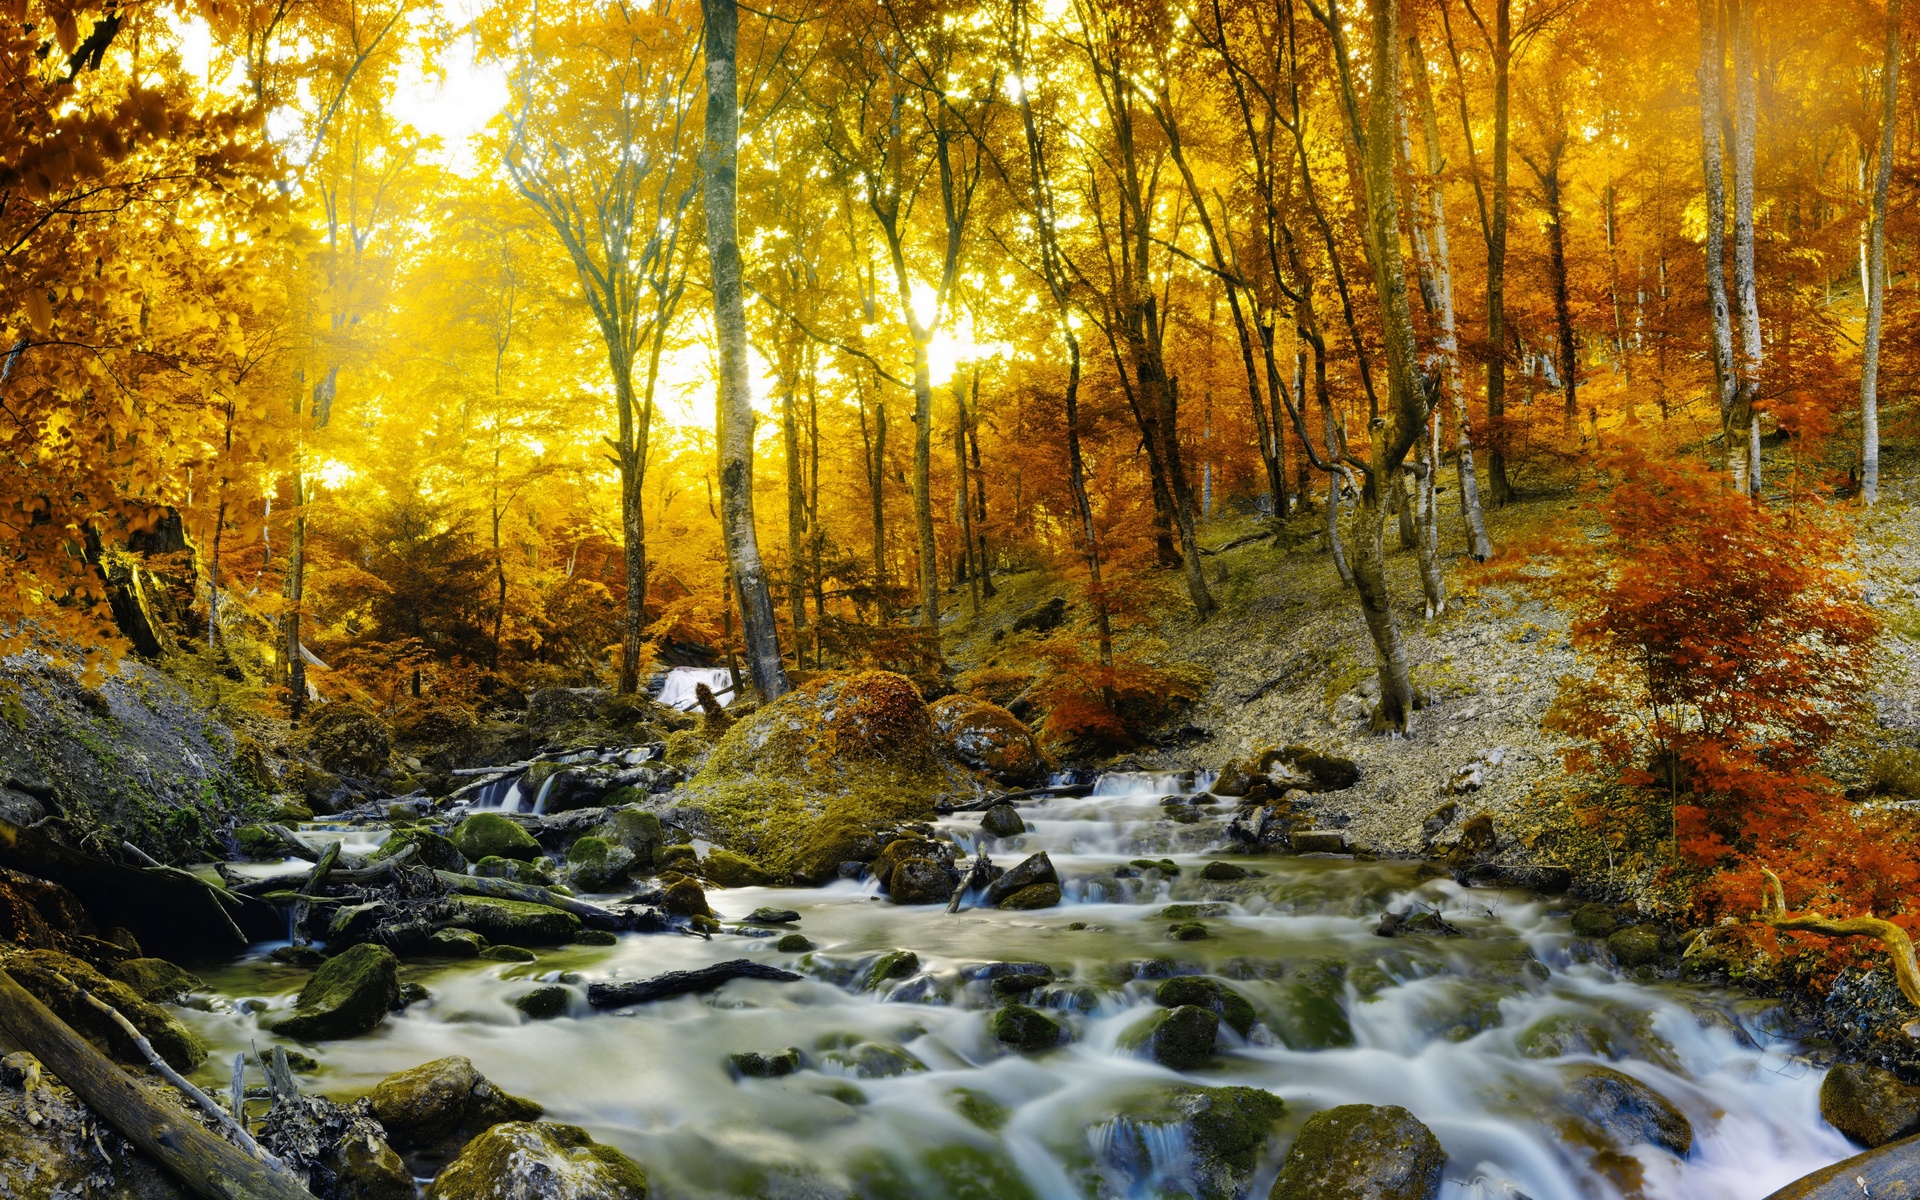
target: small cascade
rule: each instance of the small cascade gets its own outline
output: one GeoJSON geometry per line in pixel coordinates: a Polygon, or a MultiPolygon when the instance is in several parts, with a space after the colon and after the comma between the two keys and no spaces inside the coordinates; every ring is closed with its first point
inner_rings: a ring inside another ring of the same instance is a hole
{"type": "Polygon", "coordinates": [[[676,667],[669,670],[659,692],[655,698],[661,704],[683,711],[691,711],[699,706],[696,694],[697,685],[705,684],[723,705],[732,698],[732,678],[730,672],[723,668],[676,667]]]}
{"type": "Polygon", "coordinates": [[[538,788],[530,811],[536,815],[544,815],[548,795],[558,775],[558,771],[548,775],[541,782],[538,788]]]}

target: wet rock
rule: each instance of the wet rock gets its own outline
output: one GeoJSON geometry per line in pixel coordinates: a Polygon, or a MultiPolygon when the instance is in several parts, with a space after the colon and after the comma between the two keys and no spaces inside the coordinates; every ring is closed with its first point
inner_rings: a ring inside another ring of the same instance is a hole
{"type": "Polygon", "coordinates": [[[1540,1018],[1526,1027],[1516,1038],[1517,1048],[1525,1058],[1540,1059],[1588,1055],[1609,1058],[1618,1057],[1613,1032],[1601,1022],[1580,1014],[1556,1014],[1540,1018]]]}
{"type": "Polygon", "coordinates": [[[501,1200],[506,1197],[545,1200],[647,1200],[649,1193],[646,1177],[639,1165],[615,1148],[597,1143],[583,1130],[575,1126],[552,1123],[515,1121],[493,1126],[470,1141],[458,1158],[437,1176],[427,1190],[428,1200],[501,1200]]]}
{"type": "Polygon", "coordinates": [[[662,846],[656,850],[655,860],[657,869],[662,872],[676,872],[682,875],[692,875],[698,870],[698,854],[695,848],[688,844],[674,844],[662,846]]]}
{"type": "Polygon", "coordinates": [[[538,955],[532,951],[521,947],[509,945],[489,945],[480,950],[477,957],[485,960],[512,963],[530,963],[538,961],[538,955]]]}
{"type": "Polygon", "coordinates": [[[636,868],[642,870],[654,867],[656,850],[665,843],[665,834],[658,816],[652,812],[632,807],[614,808],[607,820],[593,831],[596,835],[613,845],[625,848],[634,855],[636,868]]]}
{"type": "Polygon", "coordinates": [[[1120,1042],[1123,1048],[1144,1051],[1157,1062],[1175,1070],[1191,1070],[1204,1066],[1211,1060],[1221,1018],[1210,1010],[1190,1005],[1183,1006],[1157,1012],[1124,1033],[1120,1042]]]}
{"type": "Polygon", "coordinates": [[[1430,910],[1414,911],[1410,909],[1397,912],[1390,911],[1383,914],[1375,931],[1376,935],[1384,937],[1419,936],[1456,937],[1463,936],[1463,932],[1443,919],[1438,912],[1430,910]]]}
{"type": "Polygon", "coordinates": [[[1228,904],[1215,902],[1192,902],[1171,904],[1163,908],[1158,915],[1169,920],[1182,921],[1218,918],[1227,915],[1230,909],[1228,904]]]}
{"type": "Polygon", "coordinates": [[[569,912],[534,903],[480,896],[457,895],[447,899],[448,923],[477,932],[493,943],[525,947],[534,947],[563,944],[572,940],[583,929],[580,918],[569,912]]]}
{"type": "Polygon", "coordinates": [[[787,909],[780,909],[762,906],[757,908],[744,920],[748,923],[762,925],[775,925],[796,923],[801,919],[798,911],[787,909]]]}
{"type": "Polygon", "coordinates": [[[1192,941],[1203,940],[1210,937],[1210,932],[1206,926],[1199,922],[1191,921],[1187,922],[1179,922],[1169,926],[1168,931],[1168,936],[1177,941],[1192,941]]]}
{"type": "Polygon", "coordinates": [[[185,1073],[204,1062],[208,1050],[200,1039],[160,1006],[145,1000],[129,984],[107,977],[79,959],[51,950],[33,950],[0,957],[0,965],[23,987],[68,1025],[122,1062],[145,1066],[147,1060],[118,1024],[86,1002],[73,988],[78,988],[118,1010],[170,1066],[185,1073]]]}
{"type": "Polygon", "coordinates": [[[672,916],[691,918],[714,916],[704,891],[696,880],[683,877],[670,883],[666,888],[660,902],[661,909],[672,916]]]}
{"type": "Polygon", "coordinates": [[[1345,1010],[1346,988],[1345,965],[1339,961],[1329,959],[1304,962],[1290,966],[1267,1014],[1269,1023],[1290,1049],[1311,1050],[1353,1045],[1354,1037],[1350,1020],[1345,1010]]]}
{"type": "Polygon", "coordinates": [[[816,1043],[819,1058],[824,1065],[835,1067],[862,1078],[890,1078],[927,1070],[926,1065],[902,1047],[864,1039],[854,1034],[829,1034],[816,1043]]]}
{"type": "Polygon", "coordinates": [[[192,1194],[104,1123],[31,1054],[20,1052],[0,1058],[0,1195],[28,1200],[183,1200],[192,1194]]]}
{"type": "Polygon", "coordinates": [[[1887,1070],[1867,1064],[1841,1063],[1828,1072],[1820,1091],[1821,1117],[1851,1140],[1872,1149],[1920,1131],[1920,1089],[1907,1084],[1887,1070]]]}
{"type": "Polygon", "coordinates": [[[945,862],[928,858],[909,858],[898,863],[891,874],[889,896],[893,903],[900,905],[945,904],[950,900],[955,886],[954,874],[945,862]]]}
{"type": "Polygon", "coordinates": [[[1177,878],[1181,873],[1181,868],[1170,859],[1136,859],[1130,861],[1128,865],[1136,870],[1145,871],[1156,871],[1169,878],[1177,878]]]}
{"type": "Polygon", "coordinates": [[[723,887],[767,886],[775,882],[774,876],[758,863],[743,855],[721,848],[713,848],[698,868],[702,877],[723,887]]]}
{"type": "Polygon", "coordinates": [[[289,945],[276,948],[267,955],[270,960],[285,965],[314,970],[326,961],[326,956],[313,946],[289,945]]]}
{"type": "Polygon", "coordinates": [[[906,1004],[949,1005],[954,1001],[956,989],[949,979],[929,974],[923,974],[898,985],[887,992],[885,999],[887,1003],[906,1004]]]}
{"type": "Polygon", "coordinates": [[[531,861],[542,854],[538,841],[516,822],[499,813],[483,812],[469,815],[457,826],[450,840],[467,860],[476,862],[491,856],[531,861]]]}
{"type": "Polygon", "coordinates": [[[568,868],[575,885],[587,892],[611,892],[619,889],[635,865],[636,857],[632,851],[592,835],[577,839],[568,852],[568,868]]]}
{"type": "Polygon", "coordinates": [[[467,859],[450,839],[430,830],[419,828],[410,828],[393,831],[369,857],[369,862],[383,861],[412,846],[414,850],[412,862],[435,869],[458,873],[466,871],[467,859]]]}
{"type": "Polygon", "coordinates": [[[1446,1153],[1430,1129],[1403,1107],[1352,1104],[1326,1110],[1311,1116],[1296,1136],[1270,1194],[1270,1200],[1432,1200],[1439,1192],[1446,1153]]]}
{"type": "Polygon", "coordinates": [[[336,702],[319,707],[309,718],[306,740],[309,751],[320,766],[330,772],[362,776],[375,776],[388,766],[391,750],[391,734],[386,724],[366,709],[349,702],[336,702]]]}
{"type": "Polygon", "coordinates": [[[1211,881],[1234,881],[1254,877],[1257,873],[1250,869],[1236,864],[1220,861],[1211,861],[1203,866],[1199,874],[1201,879],[1211,881]]]}
{"type": "Polygon", "coordinates": [[[617,771],[611,768],[595,766],[565,767],[554,772],[540,784],[545,793],[544,812],[551,815],[600,806],[605,796],[617,786],[617,771]]]}
{"type": "Polygon", "coordinates": [[[591,929],[585,929],[574,937],[574,944],[592,946],[610,946],[619,944],[619,935],[611,931],[591,929]]]}
{"type": "Polygon", "coordinates": [[[1062,891],[1057,883],[1040,883],[1021,888],[1000,901],[998,907],[1007,910],[1034,910],[1058,906],[1062,900],[1062,891]]]}
{"type": "Polygon", "coordinates": [[[774,1078],[793,1074],[803,1067],[802,1055],[798,1048],[790,1047],[782,1051],[770,1054],[750,1052],[732,1054],[729,1060],[732,1071],[736,1076],[750,1078],[774,1078]]]}
{"type": "Polygon", "coordinates": [[[1029,728],[1005,708],[957,693],[943,698],[928,706],[928,717],[945,750],[957,760],[985,773],[1007,786],[1022,787],[1044,782],[1047,765],[1029,728]]]}
{"type": "Polygon", "coordinates": [[[775,950],[785,953],[799,953],[815,949],[814,943],[803,934],[795,932],[784,935],[775,943],[775,950]]]}
{"type": "Polygon", "coordinates": [[[1358,765],[1351,759],[1336,755],[1323,754],[1303,745],[1290,745],[1273,756],[1273,762],[1267,766],[1268,773],[1276,776],[1276,782],[1310,792],[1328,792],[1342,790],[1358,782],[1361,775],[1358,765]],[[1273,769],[1273,765],[1284,765],[1288,770],[1288,777],[1281,780],[1273,769]]]}
{"type": "Polygon", "coordinates": [[[1155,1143],[1167,1128],[1179,1129],[1191,1158],[1186,1166],[1194,1200],[1232,1200],[1245,1196],[1266,1147],[1285,1108],[1283,1100],[1269,1092],[1251,1087],[1210,1088],[1186,1085],[1131,1101],[1112,1117],[1098,1137],[1101,1174],[1114,1176],[1112,1194],[1136,1194],[1165,1165],[1154,1162],[1155,1143]]]}
{"type": "Polygon", "coordinates": [[[1582,906],[1573,913],[1571,921],[1573,931],[1577,936],[1606,939],[1618,929],[1619,922],[1612,908],[1604,904],[1590,903],[1582,906]]]}
{"type": "Polygon", "coordinates": [[[1314,854],[1318,853],[1343,854],[1348,851],[1346,836],[1342,830],[1295,830],[1291,836],[1292,849],[1297,854],[1314,854]]]}
{"type": "Polygon", "coordinates": [[[861,990],[872,990],[889,980],[909,978],[920,970],[921,963],[917,954],[909,950],[895,950],[883,954],[871,964],[863,974],[860,983],[861,990]]]}
{"type": "Polygon", "coordinates": [[[1683,1157],[1691,1150],[1694,1135],[1690,1122],[1673,1104],[1649,1086],[1615,1069],[1594,1065],[1567,1067],[1568,1082],[1562,1096],[1576,1117],[1596,1128],[1613,1144],[1622,1149],[1639,1144],[1655,1145],[1683,1157]]]}
{"type": "Polygon", "coordinates": [[[1217,1015],[1230,1027],[1243,1037],[1250,1033],[1257,1019],[1254,1007],[1244,996],[1216,980],[1201,976],[1181,976],[1163,981],[1155,991],[1155,1002],[1163,1007],[1172,1008],[1191,1006],[1205,1009],[1217,1015]]]}
{"type": "Polygon", "coordinates": [[[1004,839],[1020,835],[1026,831],[1026,824],[1016,808],[1011,803],[999,803],[989,808],[983,816],[981,822],[982,832],[992,837],[1004,839]]]}
{"type": "Polygon", "coordinates": [[[998,999],[1017,999],[1024,998],[1046,987],[1050,980],[1042,977],[1019,975],[1012,975],[993,979],[989,986],[992,995],[998,999]]]}
{"type": "Polygon", "coordinates": [[[457,928],[449,928],[436,931],[428,937],[429,953],[450,958],[475,958],[488,946],[487,939],[469,930],[457,928]]]}
{"type": "Polygon", "coordinates": [[[1574,880],[1571,868],[1557,864],[1500,863],[1488,862],[1473,865],[1464,872],[1464,881],[1472,886],[1519,889],[1547,895],[1565,894],[1571,887],[1574,880]]]}
{"type": "Polygon", "coordinates": [[[513,1001],[514,1007],[529,1018],[537,1020],[551,1019],[563,1015],[567,1009],[568,995],[566,988],[556,983],[539,987],[518,997],[513,1001]]]}
{"type": "Polygon", "coordinates": [[[155,1003],[173,1003],[191,992],[205,988],[206,984],[198,977],[170,962],[156,958],[134,958],[115,964],[108,970],[112,977],[125,984],[144,1000],[155,1003]]]}
{"type": "Polygon", "coordinates": [[[870,873],[885,888],[891,890],[893,874],[900,864],[911,859],[926,859],[941,862],[950,860],[952,852],[951,844],[918,835],[893,838],[870,864],[870,873]]]}
{"type": "Polygon", "coordinates": [[[1039,884],[1059,884],[1059,877],[1046,852],[1041,851],[1026,858],[997,879],[988,888],[986,898],[989,904],[997,905],[1018,891],[1039,884]]]}
{"type": "Polygon", "coordinates": [[[323,964],[300,992],[292,1014],[271,1026],[275,1033],[305,1041],[313,1041],[356,1036],[376,1027],[399,999],[398,960],[385,946],[362,943],[323,964]]]}
{"type": "Polygon", "coordinates": [[[498,878],[545,887],[551,886],[554,882],[550,869],[553,860],[543,857],[530,861],[492,856],[487,856],[474,865],[471,873],[479,877],[498,878]]]}
{"type": "Polygon", "coordinates": [[[453,1149],[481,1131],[502,1122],[535,1120],[543,1113],[540,1105],[504,1092],[478,1072],[469,1059],[452,1055],[391,1075],[377,1084],[368,1096],[371,1110],[397,1148],[410,1150],[453,1149]]]}
{"type": "Polygon", "coordinates": [[[1253,850],[1291,851],[1295,820],[1293,805],[1284,803],[1251,805],[1240,809],[1227,827],[1227,834],[1230,839],[1253,850]]]}
{"type": "Polygon", "coordinates": [[[1633,967],[1655,963],[1661,958],[1661,939],[1658,931],[1651,926],[1642,925],[1619,930],[1606,939],[1607,947],[1622,966],[1633,967]]]}
{"type": "Polygon", "coordinates": [[[996,1010],[989,1019],[988,1028],[995,1040],[1021,1053],[1031,1053],[1058,1045],[1066,1032],[1060,1022],[1038,1010],[1019,1004],[1008,1004],[996,1010]]]}

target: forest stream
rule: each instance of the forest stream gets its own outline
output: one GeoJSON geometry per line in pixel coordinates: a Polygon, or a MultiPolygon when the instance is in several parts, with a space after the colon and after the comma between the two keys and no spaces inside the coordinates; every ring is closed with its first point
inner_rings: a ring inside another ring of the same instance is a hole
{"type": "MultiPolygon", "coordinates": [[[[1066,1197],[1210,1195],[1240,1155],[1234,1192],[1266,1196],[1284,1146],[1311,1113],[1348,1102],[1405,1106],[1436,1134],[1448,1157],[1441,1194],[1451,1200],[1578,1200],[1640,1195],[1667,1200],[1753,1200],[1854,1150],[1819,1117],[1820,1071],[1801,1056],[1768,1002],[1706,988],[1630,981],[1570,928],[1566,900],[1462,886],[1420,864],[1327,857],[1236,857],[1209,870],[1230,813],[1191,774],[1105,774],[1087,796],[1022,801],[1025,833],[992,839],[975,813],[942,818],[942,834],[1008,864],[1044,848],[1060,874],[1064,903],[1038,912],[886,904],[872,883],[846,879],[821,889],[734,887],[709,893],[726,930],[711,937],[624,933],[615,945],[551,948],[532,962],[415,960],[402,975],[430,993],[367,1036],[306,1047],[321,1064],[302,1085],[341,1098],[362,1094],[389,1074],[447,1055],[467,1056],[486,1077],[640,1161],[659,1197],[1066,1197]],[[1200,975],[1228,989],[1213,1049],[1175,1071],[1138,1040],[1168,979],[1200,975]],[[639,979],[744,957],[798,971],[799,982],[736,980],[718,991],[603,1012],[587,1004],[588,983],[639,979]],[[1224,1147],[1179,1104],[1197,1088],[1263,1088],[1286,1103],[1271,1143],[1224,1147]],[[1018,1001],[1061,1025],[1057,1046],[1018,1053],[995,1036],[995,1009],[1018,1001]],[[562,1014],[534,1021],[513,1004],[529,990],[555,983],[567,991],[562,1014]],[[1408,914],[1398,937],[1379,935],[1387,912],[1408,914]]],[[[215,1049],[200,1073],[203,1086],[225,1087],[236,1053],[274,1043],[265,1028],[289,1009],[308,972],[269,960],[270,942],[205,975],[213,991],[180,1015],[215,1049]]],[[[384,831],[320,823],[304,833],[369,851],[384,831]]]]}

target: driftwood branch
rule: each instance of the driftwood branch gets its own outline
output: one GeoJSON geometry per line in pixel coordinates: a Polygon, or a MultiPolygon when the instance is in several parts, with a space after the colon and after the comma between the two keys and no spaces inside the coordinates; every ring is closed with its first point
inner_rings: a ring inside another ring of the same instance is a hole
{"type": "Polygon", "coordinates": [[[142,1086],[82,1038],[0,968],[0,1027],[56,1075],[109,1126],[165,1167],[197,1193],[212,1200],[315,1200],[305,1186],[199,1125],[167,1098],[142,1086]]]}
{"type": "MultiPolygon", "coordinates": [[[[1762,866],[1767,882],[1760,921],[1776,929],[1816,933],[1833,937],[1870,937],[1880,941],[1886,950],[1896,982],[1909,1003],[1920,1009],[1920,971],[1911,939],[1905,931],[1893,923],[1870,916],[1834,919],[1811,913],[1794,916],[1787,913],[1783,887],[1777,874],[1762,866]]],[[[1920,1021],[1908,1025],[1909,1035],[1915,1035],[1920,1021]]]]}
{"type": "Polygon", "coordinates": [[[1092,792],[1093,784],[1069,784],[1054,786],[1046,786],[1009,792],[961,805],[937,806],[935,811],[942,814],[962,812],[983,811],[1000,803],[1045,796],[1074,797],[1086,796],[1092,792]]]}
{"type": "Polygon", "coordinates": [[[594,1008],[610,1008],[654,1001],[681,995],[713,990],[736,978],[748,978],[782,982],[798,981],[802,978],[799,974],[748,959],[737,959],[696,970],[670,972],[642,981],[618,983],[593,983],[588,986],[588,1002],[594,1008]]]}
{"type": "Polygon", "coordinates": [[[566,911],[579,917],[592,928],[614,931],[632,930],[633,920],[623,913],[566,896],[543,887],[500,878],[472,876],[436,870],[435,875],[444,884],[455,891],[475,895],[533,903],[566,911]]]}
{"type": "Polygon", "coordinates": [[[990,880],[992,865],[985,851],[980,850],[970,866],[967,874],[954,890],[946,910],[948,914],[958,913],[965,894],[977,887],[985,887],[990,880]]]}

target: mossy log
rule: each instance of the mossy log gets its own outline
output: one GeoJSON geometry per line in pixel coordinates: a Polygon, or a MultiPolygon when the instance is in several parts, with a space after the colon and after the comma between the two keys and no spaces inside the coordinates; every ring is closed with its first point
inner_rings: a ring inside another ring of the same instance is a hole
{"type": "Polygon", "coordinates": [[[1861,1200],[1865,1197],[1894,1198],[1920,1196],[1920,1134],[1866,1152],[1812,1173],[1770,1194],[1765,1200],[1861,1200]]]}
{"type": "MultiPolygon", "coordinates": [[[[1920,971],[1912,941],[1904,930],[1891,922],[1874,917],[1828,918],[1814,913],[1792,916],[1787,913],[1783,887],[1777,875],[1763,866],[1762,871],[1767,881],[1760,921],[1776,929],[1815,933],[1835,937],[1870,937],[1880,941],[1886,949],[1893,974],[1900,990],[1909,1003],[1920,1010],[1920,971]]],[[[1920,1021],[1910,1022],[1906,1029],[1910,1036],[1920,1036],[1920,1021]]]]}
{"type": "Polygon", "coordinates": [[[471,876],[436,870],[435,875],[446,885],[456,891],[474,895],[538,904],[568,912],[580,918],[590,928],[612,931],[665,931],[665,921],[655,924],[638,919],[632,915],[585,902],[539,886],[496,877],[471,876]]]}
{"type": "Polygon", "coordinates": [[[716,989],[737,977],[782,982],[793,982],[804,978],[799,974],[749,959],[737,959],[694,970],[669,972],[642,981],[589,984],[588,1001],[594,1008],[615,1008],[716,989]]]}
{"type": "Polygon", "coordinates": [[[214,1200],[315,1200],[310,1192],[291,1176],[253,1158],[200,1125],[161,1094],[143,1086],[100,1053],[7,974],[0,969],[0,1028],[31,1053],[116,1131],[170,1171],[196,1193],[214,1200]]]}
{"type": "Polygon", "coordinates": [[[1094,784],[1088,783],[1038,787],[1003,793],[960,805],[937,805],[935,811],[943,815],[954,813],[982,811],[1001,803],[1043,797],[1060,797],[1073,798],[1091,795],[1094,784]]]}

